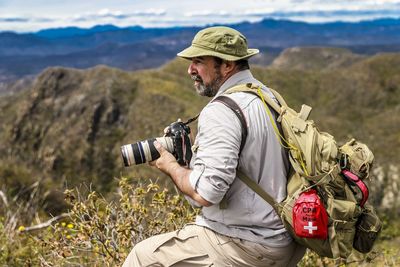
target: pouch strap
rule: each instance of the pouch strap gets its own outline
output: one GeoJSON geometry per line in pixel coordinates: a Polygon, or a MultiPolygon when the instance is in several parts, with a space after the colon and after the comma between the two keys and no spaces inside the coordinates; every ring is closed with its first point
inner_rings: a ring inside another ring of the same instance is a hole
{"type": "Polygon", "coordinates": [[[237,175],[239,179],[262,198],[275,209],[275,211],[279,214],[278,208],[277,207],[278,203],[275,200],[275,199],[270,196],[265,190],[261,188],[261,186],[247,176],[242,172],[239,170],[237,170],[237,175]]]}
{"type": "Polygon", "coordinates": [[[367,186],[358,176],[351,172],[347,170],[342,170],[342,174],[351,182],[355,184],[360,190],[362,194],[362,198],[359,204],[361,208],[362,207],[363,207],[369,196],[369,191],[367,186]]]}

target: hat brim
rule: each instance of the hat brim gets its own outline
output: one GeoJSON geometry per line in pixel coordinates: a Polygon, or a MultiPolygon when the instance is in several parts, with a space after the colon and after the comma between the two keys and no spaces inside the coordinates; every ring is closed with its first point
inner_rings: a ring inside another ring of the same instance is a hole
{"type": "Polygon", "coordinates": [[[191,59],[195,57],[208,56],[212,56],[220,58],[229,61],[235,61],[249,58],[259,53],[259,49],[247,49],[247,54],[243,56],[236,56],[222,53],[215,51],[210,50],[199,47],[196,47],[192,45],[184,50],[177,54],[177,56],[187,59],[191,59]]]}

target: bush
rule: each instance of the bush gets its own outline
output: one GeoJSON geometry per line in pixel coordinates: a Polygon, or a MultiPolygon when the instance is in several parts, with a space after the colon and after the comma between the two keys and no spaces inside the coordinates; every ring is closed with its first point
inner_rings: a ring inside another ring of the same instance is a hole
{"type": "Polygon", "coordinates": [[[127,179],[121,178],[119,185],[119,193],[114,201],[108,202],[96,192],[90,192],[86,197],[82,197],[78,190],[69,190],[65,191],[66,198],[73,207],[67,220],[57,223],[50,230],[50,234],[41,242],[45,249],[41,252],[42,260],[41,264],[45,264],[61,266],[66,264],[70,265],[99,266],[114,266],[121,265],[134,245],[142,240],[154,235],[174,230],[195,219],[196,212],[178,193],[172,194],[166,189],[161,189],[157,183],[140,184],[134,188],[127,179]]]}
{"type": "MultiPolygon", "coordinates": [[[[178,192],[170,191],[162,188],[154,181],[139,182],[134,186],[126,177],[119,180],[119,188],[111,201],[107,200],[96,192],[89,189],[85,195],[79,189],[65,190],[65,196],[71,207],[68,213],[54,217],[43,223],[34,207],[39,207],[40,201],[34,199],[40,199],[39,190],[33,189],[29,203],[23,205],[17,202],[3,204],[4,209],[0,210],[0,266],[120,266],[127,256],[134,245],[142,240],[154,235],[175,230],[194,220],[197,213],[178,192]],[[31,227],[23,225],[35,224],[31,227]],[[10,212],[13,208],[17,212],[10,212]]],[[[386,266],[395,266],[400,263],[400,256],[397,250],[390,249],[397,246],[400,238],[398,231],[387,231],[391,229],[398,229],[399,225],[395,220],[385,220],[387,229],[384,234],[386,240],[377,244],[377,248],[374,252],[367,255],[353,255],[348,260],[350,266],[378,266],[382,262],[386,266]]],[[[322,258],[309,250],[298,266],[304,267],[319,266],[344,266],[346,265],[326,258],[322,258]]]]}

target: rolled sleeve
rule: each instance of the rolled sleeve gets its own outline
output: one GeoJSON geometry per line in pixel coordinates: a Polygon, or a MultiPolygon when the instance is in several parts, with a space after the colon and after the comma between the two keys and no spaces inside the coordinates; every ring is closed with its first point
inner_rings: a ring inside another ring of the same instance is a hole
{"type": "Polygon", "coordinates": [[[207,105],[203,110],[199,118],[199,127],[196,142],[199,147],[192,165],[192,172],[189,178],[192,186],[200,196],[211,203],[216,204],[220,202],[235,179],[238,161],[238,157],[241,140],[241,126],[239,120],[233,112],[223,104],[214,102],[207,105]]]}
{"type": "Polygon", "coordinates": [[[194,200],[190,197],[186,195],[184,196],[185,198],[190,204],[191,205],[196,208],[198,208],[202,207],[198,202],[194,200]]]}
{"type": "Polygon", "coordinates": [[[189,179],[190,184],[196,191],[197,189],[198,182],[203,173],[205,169],[205,165],[203,164],[198,164],[196,165],[195,165],[190,174],[189,179]]]}

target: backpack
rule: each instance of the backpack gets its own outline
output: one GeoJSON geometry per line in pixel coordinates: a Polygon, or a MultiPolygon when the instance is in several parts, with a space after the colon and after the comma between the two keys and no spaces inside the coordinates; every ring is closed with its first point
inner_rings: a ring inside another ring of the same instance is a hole
{"type": "MultiPolygon", "coordinates": [[[[366,202],[368,197],[368,189],[363,180],[368,178],[374,157],[369,148],[364,144],[353,139],[339,148],[333,136],[327,133],[319,131],[313,121],[308,118],[312,108],[304,104],[299,113],[291,109],[277,92],[271,89],[278,103],[274,100],[257,85],[249,83],[230,88],[225,93],[245,92],[257,95],[262,101],[274,127],[274,131],[283,147],[287,148],[291,168],[288,174],[287,191],[287,196],[282,202],[278,203],[254,181],[238,169],[236,176],[272,206],[281,218],[284,225],[296,242],[314,251],[320,256],[338,259],[346,259],[351,253],[353,248],[362,253],[368,253],[371,249],[381,230],[382,224],[373,207],[366,202]],[[315,228],[310,221],[314,220],[314,216],[308,217],[309,222],[298,222],[303,218],[307,217],[299,212],[303,211],[314,211],[321,215],[323,235],[315,236],[299,235],[297,230],[299,226],[311,231],[315,228]],[[282,128],[278,128],[272,116],[270,108],[277,114],[277,121],[282,128]],[[323,215],[326,210],[327,222],[323,215]]],[[[212,101],[221,102],[233,110],[241,122],[242,128],[242,149],[246,140],[247,128],[243,113],[237,104],[230,98],[222,94],[212,101]]]]}

